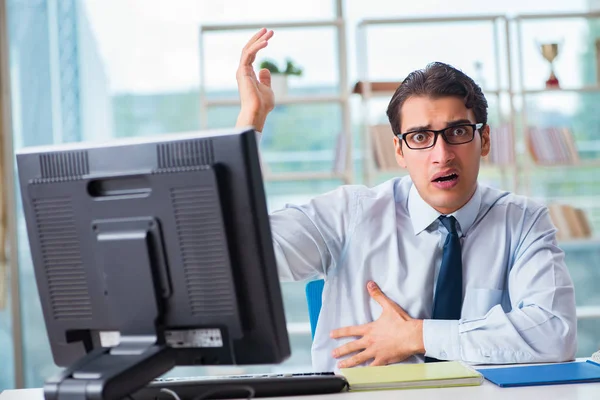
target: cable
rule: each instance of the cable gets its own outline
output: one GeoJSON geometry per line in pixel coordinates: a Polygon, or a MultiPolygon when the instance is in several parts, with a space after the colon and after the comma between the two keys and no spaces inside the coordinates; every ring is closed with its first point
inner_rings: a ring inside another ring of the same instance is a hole
{"type": "MultiPolygon", "coordinates": [[[[250,386],[244,385],[237,386],[230,386],[225,389],[229,392],[236,389],[240,390],[244,390],[248,392],[248,396],[245,400],[250,400],[254,398],[255,392],[254,388],[250,386]]],[[[216,389],[207,391],[195,397],[193,400],[204,400],[211,396],[223,391],[223,389],[218,388],[216,389]]]]}
{"type": "Polygon", "coordinates": [[[177,393],[170,389],[165,388],[161,388],[163,389],[160,389],[160,392],[166,393],[172,396],[174,400],[181,400],[177,393]]]}

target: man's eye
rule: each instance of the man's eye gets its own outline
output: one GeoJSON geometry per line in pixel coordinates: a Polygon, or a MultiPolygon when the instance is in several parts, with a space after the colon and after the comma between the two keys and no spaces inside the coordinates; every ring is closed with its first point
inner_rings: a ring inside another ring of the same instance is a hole
{"type": "Polygon", "coordinates": [[[418,142],[422,142],[426,140],[428,136],[426,134],[422,133],[417,133],[412,136],[413,141],[418,142]]]}
{"type": "Polygon", "coordinates": [[[451,135],[454,136],[463,136],[467,134],[467,129],[464,127],[457,127],[453,129],[452,128],[451,135]]]}

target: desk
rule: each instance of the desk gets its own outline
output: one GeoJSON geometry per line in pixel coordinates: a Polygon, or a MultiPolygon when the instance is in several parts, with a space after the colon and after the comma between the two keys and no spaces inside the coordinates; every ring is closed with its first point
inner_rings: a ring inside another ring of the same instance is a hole
{"type": "MultiPolygon", "coordinates": [[[[501,388],[485,380],[482,386],[430,389],[393,390],[370,392],[354,392],[324,395],[288,397],[279,399],[292,400],[373,400],[374,396],[378,400],[426,400],[441,399],[478,400],[482,399],[489,400],[539,400],[543,399],[554,400],[593,400],[600,399],[600,383],[594,383],[514,388],[501,388]]],[[[8,390],[0,394],[0,400],[44,400],[42,389],[24,389],[20,390],[8,390]]],[[[278,398],[270,398],[274,400],[278,398]]]]}

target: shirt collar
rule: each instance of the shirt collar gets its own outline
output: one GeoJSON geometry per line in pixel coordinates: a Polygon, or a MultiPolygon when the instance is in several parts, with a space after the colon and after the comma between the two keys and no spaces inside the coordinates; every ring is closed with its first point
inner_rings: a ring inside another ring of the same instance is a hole
{"type": "MultiPolygon", "coordinates": [[[[431,225],[441,214],[423,200],[413,183],[409,191],[408,200],[408,211],[415,235],[417,235],[431,225]]],[[[461,235],[468,231],[476,219],[481,203],[481,191],[479,185],[477,185],[476,191],[470,200],[461,208],[450,215],[454,216],[458,222],[459,226],[458,228],[461,235]]]]}

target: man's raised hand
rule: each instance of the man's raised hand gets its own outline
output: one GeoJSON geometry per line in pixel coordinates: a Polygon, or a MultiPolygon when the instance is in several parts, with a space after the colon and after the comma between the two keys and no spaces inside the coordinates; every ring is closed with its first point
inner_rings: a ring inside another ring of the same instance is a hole
{"type": "Polygon", "coordinates": [[[241,56],[239,65],[236,73],[236,77],[241,104],[241,108],[236,125],[239,127],[253,125],[257,131],[262,131],[268,114],[274,107],[274,96],[271,86],[271,77],[270,72],[266,69],[260,69],[258,79],[255,73],[252,65],[256,58],[257,53],[268,45],[269,39],[273,36],[274,32],[263,27],[252,37],[244,47],[241,56]]]}

